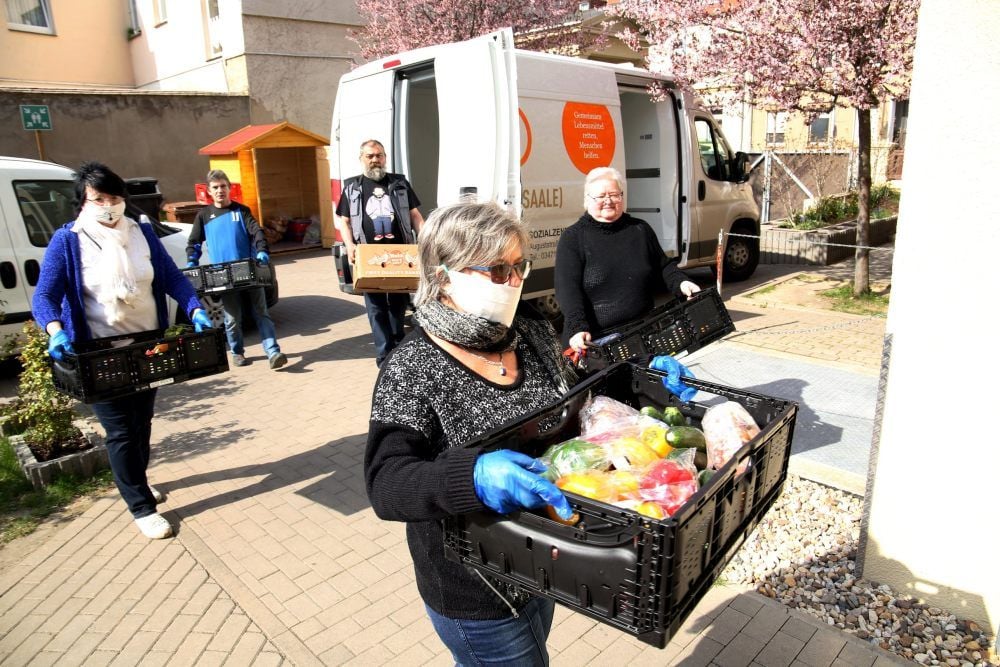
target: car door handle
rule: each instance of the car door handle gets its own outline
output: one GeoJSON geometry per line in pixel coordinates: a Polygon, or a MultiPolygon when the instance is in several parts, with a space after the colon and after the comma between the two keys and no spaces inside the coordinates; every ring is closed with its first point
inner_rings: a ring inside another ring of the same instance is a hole
{"type": "Polygon", "coordinates": [[[38,260],[31,259],[24,261],[24,267],[25,277],[28,285],[34,287],[38,281],[40,273],[40,267],[37,261],[38,260]]]}
{"type": "Polygon", "coordinates": [[[13,262],[5,261],[0,263],[0,284],[7,289],[14,289],[17,285],[17,274],[13,262]]]}
{"type": "Polygon", "coordinates": [[[704,180],[699,180],[698,185],[698,201],[704,201],[706,194],[706,186],[704,180]]]}

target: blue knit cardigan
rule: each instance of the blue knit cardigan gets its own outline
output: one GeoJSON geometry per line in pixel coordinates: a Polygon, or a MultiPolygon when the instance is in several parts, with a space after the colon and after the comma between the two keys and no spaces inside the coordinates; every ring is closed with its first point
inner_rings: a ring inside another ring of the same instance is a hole
{"type": "MultiPolygon", "coordinates": [[[[70,222],[55,232],[45,253],[32,303],[32,311],[35,321],[44,328],[52,321],[60,321],[71,341],[89,340],[93,337],[85,315],[79,236],[70,230],[74,223],[70,222]]],[[[139,223],[150,249],[150,258],[154,272],[152,287],[160,330],[169,327],[170,320],[167,308],[166,295],[170,295],[179,304],[183,304],[189,317],[196,308],[202,307],[197,295],[187,278],[181,273],[156,235],[151,225],[139,223]]]]}

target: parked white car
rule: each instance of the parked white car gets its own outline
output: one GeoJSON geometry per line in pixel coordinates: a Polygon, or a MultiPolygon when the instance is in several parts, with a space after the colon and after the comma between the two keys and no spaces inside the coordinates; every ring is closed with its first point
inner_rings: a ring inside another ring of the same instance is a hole
{"type": "MultiPolygon", "coordinates": [[[[54,232],[73,218],[74,183],[72,169],[49,162],[15,157],[0,157],[0,309],[3,313],[0,334],[18,333],[24,321],[31,319],[31,302],[44,254],[54,232]]],[[[186,265],[186,235],[157,221],[151,221],[158,235],[179,268],[186,265]]],[[[222,321],[217,303],[206,304],[210,314],[222,321]]],[[[176,311],[176,305],[170,302],[171,313],[176,311]]],[[[140,211],[134,210],[129,215],[138,215],[140,211]]]]}

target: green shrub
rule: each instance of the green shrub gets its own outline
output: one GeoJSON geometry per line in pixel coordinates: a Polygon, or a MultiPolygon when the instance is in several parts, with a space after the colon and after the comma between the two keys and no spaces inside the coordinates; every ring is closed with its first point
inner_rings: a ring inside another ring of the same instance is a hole
{"type": "Polygon", "coordinates": [[[24,430],[25,441],[32,450],[38,460],[43,461],[60,456],[67,450],[73,451],[80,446],[82,438],[80,431],[73,424],[75,414],[71,406],[73,399],[57,391],[52,381],[46,333],[32,321],[27,321],[23,327],[24,340],[20,357],[23,369],[19,383],[19,392],[22,408],[18,413],[21,422],[28,427],[24,430]]]}

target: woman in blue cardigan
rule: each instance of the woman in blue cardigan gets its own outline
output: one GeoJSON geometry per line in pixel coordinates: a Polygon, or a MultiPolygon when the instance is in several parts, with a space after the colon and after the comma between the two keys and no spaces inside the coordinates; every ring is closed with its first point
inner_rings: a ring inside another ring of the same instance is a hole
{"type": "MultiPolygon", "coordinates": [[[[55,232],[46,251],[32,304],[33,317],[49,333],[49,355],[58,360],[73,352],[73,343],[90,339],[166,328],[169,324],[166,295],[173,297],[187,312],[198,331],[212,326],[188,280],[182,275],[149,224],[140,224],[124,215],[127,192],[124,180],[103,164],[88,161],[76,173],[76,219],[55,232]]],[[[151,540],[172,536],[172,527],[155,509],[162,496],[148,484],[146,473],[150,456],[150,439],[156,389],[152,389],[91,405],[106,432],[106,445],[115,482],[140,531],[151,540]]]]}

